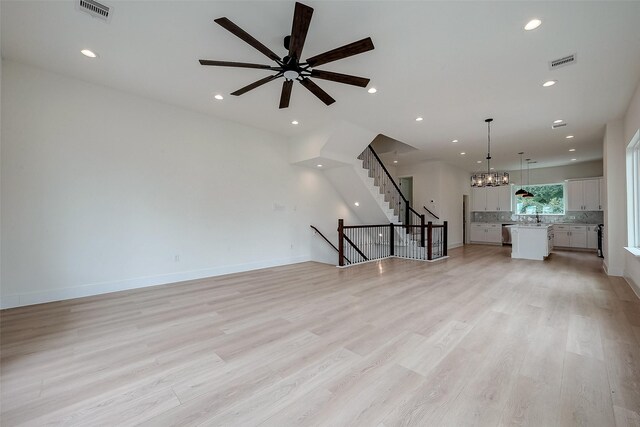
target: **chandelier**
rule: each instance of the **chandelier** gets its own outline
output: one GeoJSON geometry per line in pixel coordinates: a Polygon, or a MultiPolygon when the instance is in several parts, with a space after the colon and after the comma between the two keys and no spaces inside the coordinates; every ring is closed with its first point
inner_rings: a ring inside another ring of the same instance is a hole
{"type": "Polygon", "coordinates": [[[509,185],[509,174],[505,172],[500,173],[491,171],[490,162],[491,158],[490,147],[491,138],[490,135],[490,125],[493,120],[491,117],[485,120],[487,124],[488,132],[488,145],[486,161],[487,160],[487,173],[474,173],[471,177],[471,187],[494,187],[504,185],[509,185]]]}

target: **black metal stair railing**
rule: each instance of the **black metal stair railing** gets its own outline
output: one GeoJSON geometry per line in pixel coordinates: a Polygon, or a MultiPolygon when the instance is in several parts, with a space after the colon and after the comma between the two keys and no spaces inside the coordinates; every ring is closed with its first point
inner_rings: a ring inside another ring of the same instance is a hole
{"type": "Polygon", "coordinates": [[[405,226],[420,224],[420,219],[421,215],[411,207],[409,201],[402,192],[399,186],[398,186],[374,149],[369,145],[357,158],[363,162],[363,167],[369,171],[369,177],[374,178],[374,184],[378,187],[394,213],[405,226]]]}
{"type": "MultiPolygon", "coordinates": [[[[314,230],[316,234],[317,234],[326,242],[337,252],[339,253],[339,251],[337,247],[319,230],[315,226],[311,225],[310,224],[310,228],[314,230]]],[[[343,255],[343,259],[347,264],[351,264],[350,260],[347,256],[343,255]]]]}
{"type": "Polygon", "coordinates": [[[373,225],[345,225],[343,219],[338,219],[338,240],[339,266],[345,266],[345,257],[351,260],[348,264],[354,264],[393,256],[403,258],[425,260],[434,260],[447,257],[448,224],[445,220],[443,224],[425,223],[423,215],[420,225],[389,224],[373,225]],[[419,236],[416,240],[415,236],[419,236]]]}

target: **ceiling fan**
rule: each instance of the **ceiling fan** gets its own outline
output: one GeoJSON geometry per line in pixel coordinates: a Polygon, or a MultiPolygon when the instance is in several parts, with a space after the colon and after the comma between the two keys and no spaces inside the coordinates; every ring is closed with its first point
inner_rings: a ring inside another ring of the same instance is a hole
{"type": "Polygon", "coordinates": [[[248,63],[208,60],[200,60],[200,65],[263,69],[275,71],[275,74],[268,76],[235,91],[231,95],[238,96],[276,79],[284,77],[279,106],[281,109],[289,106],[293,82],[297,81],[327,105],[336,102],[333,98],[309,78],[312,77],[366,88],[370,79],[350,75],[318,70],[315,67],[372,50],[374,46],[370,37],[337,48],[301,61],[302,52],[314,9],[296,1],[295,6],[291,35],[284,37],[284,45],[289,54],[282,58],[239,27],[226,17],[222,17],[214,20],[218,24],[259,51],[278,64],[276,66],[248,63]]]}

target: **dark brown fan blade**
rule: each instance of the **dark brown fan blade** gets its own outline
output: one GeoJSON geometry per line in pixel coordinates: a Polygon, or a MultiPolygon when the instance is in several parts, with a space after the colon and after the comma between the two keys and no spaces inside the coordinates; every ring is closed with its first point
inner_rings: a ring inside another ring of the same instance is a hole
{"type": "Polygon", "coordinates": [[[271,59],[278,62],[281,58],[268,48],[235,24],[226,17],[222,17],[214,20],[215,22],[253,47],[271,59]]]}
{"type": "Polygon", "coordinates": [[[289,46],[289,56],[300,59],[314,9],[301,3],[296,2],[295,5],[294,15],[290,41],[289,46]]]}
{"type": "Polygon", "coordinates": [[[366,38],[359,41],[354,42],[318,55],[308,59],[306,62],[313,67],[317,66],[338,60],[375,49],[371,38],[366,38]]]}
{"type": "Polygon", "coordinates": [[[210,66],[215,66],[234,67],[245,68],[268,69],[272,69],[273,67],[266,65],[249,63],[231,62],[227,61],[205,60],[199,60],[201,65],[210,66]]]}
{"type": "Polygon", "coordinates": [[[238,96],[243,94],[258,87],[275,79],[279,76],[277,75],[272,75],[259,80],[236,91],[232,93],[231,94],[231,95],[238,96]]]}
{"type": "Polygon", "coordinates": [[[362,87],[366,87],[369,83],[370,79],[349,75],[319,70],[314,69],[311,73],[311,77],[342,83],[362,87]]]}
{"type": "Polygon", "coordinates": [[[290,100],[292,88],[293,86],[293,80],[285,80],[283,83],[280,101],[279,108],[281,108],[279,109],[288,108],[290,100]]]}
{"type": "Polygon", "coordinates": [[[309,79],[305,78],[300,81],[302,85],[306,88],[327,105],[330,105],[336,101],[322,89],[309,79]]]}

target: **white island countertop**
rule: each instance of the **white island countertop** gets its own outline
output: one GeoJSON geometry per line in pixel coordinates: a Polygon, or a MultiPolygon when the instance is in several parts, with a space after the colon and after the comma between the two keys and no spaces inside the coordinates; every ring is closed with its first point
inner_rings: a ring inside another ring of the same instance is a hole
{"type": "Polygon", "coordinates": [[[554,224],[545,224],[542,223],[538,224],[516,224],[508,225],[505,227],[518,228],[525,228],[542,229],[546,230],[552,227],[553,227],[554,224]]]}

